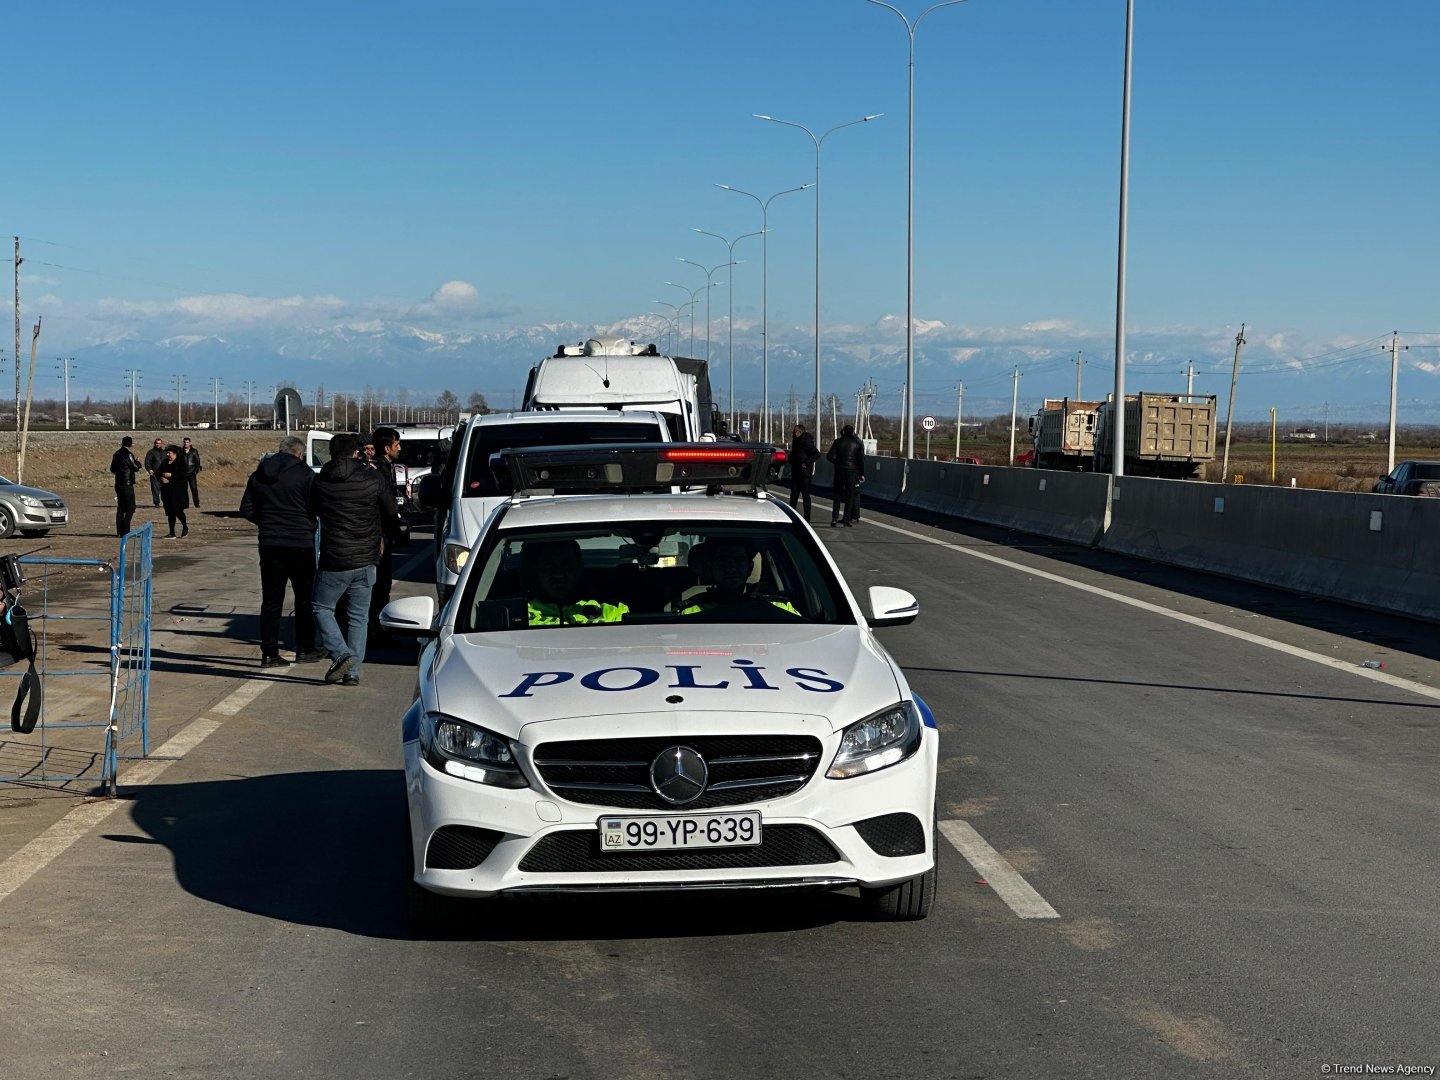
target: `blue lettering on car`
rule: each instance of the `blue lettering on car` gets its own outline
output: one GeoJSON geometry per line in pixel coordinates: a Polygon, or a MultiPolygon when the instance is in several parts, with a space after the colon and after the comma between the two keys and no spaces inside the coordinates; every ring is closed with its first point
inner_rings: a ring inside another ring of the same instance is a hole
{"type": "Polygon", "coordinates": [[[638,689],[650,685],[659,679],[659,673],[652,669],[636,667],[614,667],[591,672],[581,678],[581,685],[592,690],[612,692],[620,692],[638,689]],[[628,685],[618,686],[607,686],[603,684],[602,677],[615,672],[634,672],[638,677],[628,685]]]}
{"type": "Polygon", "coordinates": [[[815,692],[827,693],[840,691],[844,688],[843,684],[827,677],[825,672],[819,669],[794,667],[786,669],[786,673],[796,679],[800,689],[815,692]],[[823,684],[819,686],[803,685],[807,682],[815,682],[823,684]]]}
{"type": "MultiPolygon", "coordinates": [[[[660,681],[661,672],[647,667],[626,666],[600,669],[581,675],[578,683],[587,690],[603,692],[627,692],[642,689],[660,681]],[[619,673],[629,673],[629,678],[622,683],[610,677],[619,673]]],[[[536,696],[533,691],[566,683],[576,678],[575,672],[555,671],[526,672],[513,689],[497,696],[501,698],[527,698],[536,696]]],[[[831,678],[823,669],[797,667],[785,669],[785,673],[793,679],[797,688],[810,692],[833,693],[844,689],[844,683],[831,678]]],[[[666,689],[728,689],[732,684],[731,680],[724,679],[714,682],[699,682],[697,675],[701,665],[666,665],[675,674],[666,689]]],[[[777,690],[781,688],[766,679],[764,667],[751,660],[736,659],[731,668],[745,676],[740,688],[748,690],[777,690]]]]}
{"type": "Polygon", "coordinates": [[[529,697],[533,696],[530,692],[533,688],[556,685],[574,679],[574,672],[527,672],[514,689],[507,693],[498,695],[503,698],[514,697],[529,697]]]}

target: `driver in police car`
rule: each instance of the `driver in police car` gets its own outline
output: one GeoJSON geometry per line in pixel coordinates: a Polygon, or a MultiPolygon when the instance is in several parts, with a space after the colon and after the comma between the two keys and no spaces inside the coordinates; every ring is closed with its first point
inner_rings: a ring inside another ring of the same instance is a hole
{"type": "Polygon", "coordinates": [[[755,552],[743,540],[736,538],[719,538],[705,541],[704,574],[709,589],[692,598],[680,612],[683,616],[713,612],[724,613],[757,605],[772,607],[796,616],[800,615],[799,611],[786,600],[754,596],[747,583],[754,566],[755,552]]]}
{"type": "Polygon", "coordinates": [[[524,548],[524,557],[539,596],[528,601],[528,623],[529,627],[618,623],[629,611],[628,605],[578,598],[584,572],[583,558],[579,544],[573,540],[528,542],[524,548]]]}

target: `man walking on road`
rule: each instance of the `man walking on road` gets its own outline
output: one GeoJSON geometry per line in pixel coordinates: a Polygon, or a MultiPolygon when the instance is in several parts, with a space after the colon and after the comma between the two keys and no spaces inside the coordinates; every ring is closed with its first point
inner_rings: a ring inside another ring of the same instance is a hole
{"type": "Polygon", "coordinates": [[[827,453],[827,460],[835,466],[835,493],[830,527],[851,526],[859,517],[858,488],[864,481],[864,444],[855,434],[853,426],[847,425],[842,428],[841,437],[832,444],[827,453]]]}
{"type": "Polygon", "coordinates": [[[310,509],[320,524],[320,560],[311,602],[321,643],[332,661],[324,682],[358,686],[367,640],[369,605],[383,538],[388,531],[398,527],[396,505],[382,487],[378,474],[357,458],[357,441],[354,435],[341,433],[329,440],[331,460],[322,468],[310,491],[310,509]],[[335,617],[336,607],[343,597],[347,605],[347,626],[343,635],[335,617]]]}
{"type": "MultiPolygon", "coordinates": [[[[390,602],[393,576],[393,552],[402,535],[397,515],[392,527],[387,528],[383,541],[382,551],[376,565],[376,579],[370,602],[369,621],[371,634],[385,636],[378,623],[379,611],[390,602]]],[[[373,434],[375,452],[374,463],[381,485],[392,505],[396,505],[395,465],[400,456],[402,443],[399,431],[392,427],[379,427],[373,434]]]]}
{"type": "Polygon", "coordinates": [[[803,514],[808,523],[811,519],[812,505],[811,488],[814,466],[820,455],[814,436],[810,435],[803,424],[796,422],[788,456],[791,476],[790,506],[799,509],[803,505],[803,514]]]}
{"type": "Polygon", "coordinates": [[[166,462],[165,445],[163,438],[156,438],[152,447],[147,453],[144,462],[144,468],[149,476],[150,484],[154,506],[159,507],[162,502],[162,486],[158,471],[166,462]]]}
{"type": "Polygon", "coordinates": [[[182,454],[187,470],[187,479],[191,503],[198,509],[200,506],[197,477],[202,468],[198,451],[192,444],[192,440],[188,437],[184,437],[182,445],[182,454]]]}
{"type": "Polygon", "coordinates": [[[240,515],[257,525],[262,595],[260,609],[261,669],[286,665],[279,653],[280,622],[288,583],[294,595],[296,663],[318,662],[326,654],[315,647],[316,627],[311,597],[315,578],[315,521],[308,502],[315,476],[304,460],[305,440],[291,435],[280,442],[279,452],[264,459],[249,479],[240,506],[240,515]]]}
{"type": "Polygon", "coordinates": [[[113,454],[110,470],[113,474],[117,508],[116,513],[116,536],[123,537],[130,531],[132,519],[136,508],[134,485],[136,475],[142,467],[140,462],[132,452],[133,438],[127,435],[123,437],[120,449],[113,454]]]}

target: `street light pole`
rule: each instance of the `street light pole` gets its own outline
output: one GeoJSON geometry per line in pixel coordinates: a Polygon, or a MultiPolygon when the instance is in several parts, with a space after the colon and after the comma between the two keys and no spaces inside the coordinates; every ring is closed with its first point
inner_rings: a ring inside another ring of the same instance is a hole
{"type": "Polygon", "coordinates": [[[667,281],[663,283],[670,287],[679,288],[690,297],[688,304],[681,305],[682,309],[687,306],[691,308],[689,351],[694,352],[694,305],[698,303],[698,293],[707,287],[698,287],[692,290],[686,286],[673,282],[667,281]]]}
{"type": "Polygon", "coordinates": [[[904,457],[914,458],[914,169],[915,36],[921,23],[932,11],[961,3],[966,0],[943,0],[930,6],[912,23],[900,10],[884,0],[867,0],[895,13],[904,23],[909,40],[908,87],[907,188],[907,307],[906,330],[906,375],[907,395],[904,418],[905,444],[904,457]]]}
{"type": "MultiPolygon", "coordinates": [[[[729,432],[733,434],[736,422],[734,387],[733,340],[733,270],[727,289],[727,295],[729,307],[727,326],[729,377],[729,432]]],[[[730,258],[730,266],[738,265],[733,258],[735,245],[742,239],[764,234],[764,230],[743,234],[730,241],[718,234],[694,227],[692,231],[718,239],[728,247],[730,258]]]]}
{"type": "MultiPolygon", "coordinates": [[[[679,313],[681,309],[681,305],[673,304],[660,299],[656,299],[651,302],[659,303],[673,310],[673,314],[674,326],[669,347],[667,349],[667,355],[674,355],[676,347],[679,330],[679,313]]],[[[667,329],[669,326],[669,322],[667,318],[667,329]]]]}
{"type": "Polygon", "coordinates": [[[707,367],[710,360],[711,345],[710,324],[710,290],[713,286],[711,282],[711,276],[715,271],[725,266],[733,265],[733,260],[729,263],[719,264],[712,268],[707,269],[703,264],[684,258],[679,258],[680,261],[696,267],[705,272],[707,281],[706,289],[707,297],[706,332],[706,355],[707,367]]]}
{"type": "Polygon", "coordinates": [[[805,184],[778,192],[763,200],[758,195],[724,184],[716,184],[721,189],[748,196],[756,201],[762,212],[762,402],[762,439],[766,442],[772,441],[768,392],[768,208],[770,202],[783,195],[806,190],[811,185],[805,184]]]}
{"type": "Polygon", "coordinates": [[[218,377],[211,377],[214,405],[214,427],[218,430],[220,426],[218,414],[218,393],[222,380],[218,377]]]}
{"type": "Polygon", "coordinates": [[[761,114],[751,114],[759,119],[802,130],[810,137],[815,147],[816,160],[815,171],[815,313],[814,317],[815,410],[815,431],[819,434],[821,417],[820,362],[820,237],[821,206],[820,201],[821,150],[824,140],[838,130],[877,119],[884,114],[872,114],[832,127],[817,137],[809,128],[797,123],[761,114]]]}
{"type": "Polygon", "coordinates": [[[1123,83],[1118,251],[1114,393],[1108,436],[1111,440],[1112,476],[1117,484],[1124,474],[1125,432],[1125,327],[1128,209],[1129,140],[1133,29],[1133,0],[1127,0],[1123,83]]]}

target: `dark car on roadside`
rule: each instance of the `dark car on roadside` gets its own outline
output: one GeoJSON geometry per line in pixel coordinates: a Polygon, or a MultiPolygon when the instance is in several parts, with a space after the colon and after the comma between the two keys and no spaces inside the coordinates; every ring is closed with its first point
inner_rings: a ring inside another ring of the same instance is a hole
{"type": "Polygon", "coordinates": [[[1381,477],[1373,489],[1373,493],[1440,498],[1440,461],[1404,461],[1397,464],[1391,473],[1381,477]]]}

